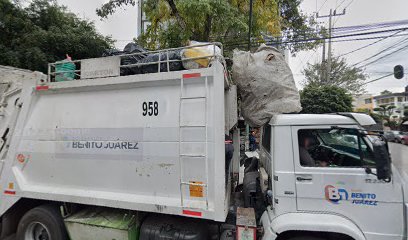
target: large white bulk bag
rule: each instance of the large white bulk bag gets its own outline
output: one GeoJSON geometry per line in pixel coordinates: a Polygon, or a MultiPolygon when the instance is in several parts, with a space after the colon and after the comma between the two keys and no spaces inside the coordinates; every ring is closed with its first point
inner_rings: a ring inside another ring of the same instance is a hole
{"type": "Polygon", "coordinates": [[[241,106],[242,115],[249,124],[253,126],[261,126],[269,122],[273,115],[283,113],[292,113],[301,111],[300,97],[298,90],[295,85],[294,79],[291,71],[282,54],[274,48],[263,45],[254,53],[235,50],[233,56],[233,64],[232,71],[233,79],[236,83],[242,99],[241,106]]]}

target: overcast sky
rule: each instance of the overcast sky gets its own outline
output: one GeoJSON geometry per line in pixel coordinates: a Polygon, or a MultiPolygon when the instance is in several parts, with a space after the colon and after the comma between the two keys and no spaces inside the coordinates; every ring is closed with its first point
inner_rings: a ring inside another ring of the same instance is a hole
{"type": "MultiPolygon", "coordinates": [[[[320,15],[325,15],[329,13],[330,8],[334,9],[337,7],[339,12],[349,4],[346,15],[338,17],[334,19],[335,27],[348,26],[382,22],[408,19],[407,8],[408,10],[408,0],[304,0],[301,6],[301,10],[306,13],[313,14],[320,9],[320,15]]],[[[94,0],[90,1],[80,0],[57,0],[62,4],[67,6],[72,12],[76,13],[80,16],[94,21],[97,28],[103,35],[110,35],[117,41],[116,46],[121,49],[136,36],[137,22],[137,11],[136,7],[128,7],[124,10],[120,10],[108,19],[101,21],[95,13],[95,9],[105,2],[104,0],[94,0]]],[[[405,57],[408,52],[408,49],[367,67],[366,72],[370,75],[370,79],[375,79],[384,75],[388,72],[391,73],[394,66],[401,63],[408,70],[408,58],[405,57]]],[[[306,64],[321,61],[322,49],[319,48],[314,51],[310,51],[302,52],[290,58],[290,66],[292,70],[296,81],[299,87],[303,77],[301,73],[306,64]]],[[[364,49],[346,56],[348,63],[353,64],[358,62],[405,38],[403,37],[396,37],[387,39],[364,49]]],[[[367,85],[367,92],[376,94],[386,89],[396,92],[403,91],[405,86],[408,85],[408,77],[397,80],[391,76],[367,85]]],[[[334,55],[345,53],[376,41],[377,40],[369,40],[365,41],[343,42],[333,43],[333,47],[334,55]]],[[[328,27],[328,19],[319,19],[324,24],[328,27]]]]}

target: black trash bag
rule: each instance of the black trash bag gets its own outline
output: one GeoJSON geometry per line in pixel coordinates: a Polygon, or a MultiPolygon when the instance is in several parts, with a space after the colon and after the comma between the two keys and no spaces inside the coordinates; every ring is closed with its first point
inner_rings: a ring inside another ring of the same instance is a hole
{"type": "MultiPolygon", "coordinates": [[[[147,56],[147,54],[140,54],[136,55],[124,57],[123,57],[121,61],[121,65],[129,65],[136,64],[147,56]]],[[[131,42],[126,45],[123,51],[123,54],[127,54],[142,53],[148,51],[146,50],[135,43],[131,42]]],[[[121,75],[128,75],[139,74],[141,73],[139,68],[135,66],[131,67],[122,67],[121,70],[121,75]]]]}
{"type": "MultiPolygon", "coordinates": [[[[164,61],[160,64],[160,72],[166,72],[168,71],[167,67],[167,62],[165,62],[167,59],[167,53],[163,52],[163,53],[150,54],[148,55],[144,58],[139,61],[139,63],[144,63],[157,62],[152,64],[144,65],[139,66],[140,73],[144,74],[147,73],[156,73],[158,72],[158,68],[159,54],[160,56],[160,61],[164,61]]],[[[184,70],[184,67],[182,66],[181,55],[180,51],[172,51],[168,53],[169,60],[177,60],[179,61],[175,61],[169,62],[169,66],[170,70],[169,71],[175,71],[184,70]]]]}
{"type": "Polygon", "coordinates": [[[117,49],[108,49],[104,51],[102,55],[102,57],[106,57],[111,56],[121,55],[124,54],[123,51],[121,51],[117,49]]]}
{"type": "MultiPolygon", "coordinates": [[[[137,66],[132,66],[126,67],[126,65],[133,65],[138,63],[142,63],[159,62],[159,54],[160,56],[160,61],[164,61],[160,65],[160,72],[166,72],[168,71],[166,62],[167,58],[167,53],[146,54],[147,50],[135,43],[131,42],[126,45],[123,51],[115,49],[106,50],[103,55],[104,57],[108,56],[127,55],[125,54],[143,53],[137,55],[122,57],[121,62],[122,68],[121,66],[120,75],[122,76],[139,74],[152,73],[158,73],[158,63],[154,63],[145,65],[137,66]]],[[[179,60],[174,62],[170,62],[169,65],[170,71],[184,70],[181,59],[181,51],[172,51],[168,53],[170,60],[179,60]]]]}

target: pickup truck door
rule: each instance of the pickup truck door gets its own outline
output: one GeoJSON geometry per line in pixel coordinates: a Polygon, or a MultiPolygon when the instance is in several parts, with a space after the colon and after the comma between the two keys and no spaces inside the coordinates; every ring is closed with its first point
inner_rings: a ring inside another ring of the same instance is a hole
{"type": "MultiPolygon", "coordinates": [[[[403,200],[401,184],[398,177],[394,176],[391,182],[378,181],[375,175],[365,173],[366,162],[356,167],[359,159],[358,136],[347,134],[332,134],[331,126],[297,126],[292,128],[295,173],[297,204],[298,211],[322,212],[332,214],[341,215],[353,221],[364,233],[367,239],[402,239],[404,222],[403,215],[403,200]],[[306,166],[302,152],[301,148],[304,147],[305,135],[315,139],[313,140],[305,140],[313,143],[307,152],[315,159],[314,166],[306,166]]],[[[363,150],[367,151],[363,159],[369,159],[371,145],[360,138],[363,150]]],[[[370,167],[375,173],[375,163],[370,167]]]]}

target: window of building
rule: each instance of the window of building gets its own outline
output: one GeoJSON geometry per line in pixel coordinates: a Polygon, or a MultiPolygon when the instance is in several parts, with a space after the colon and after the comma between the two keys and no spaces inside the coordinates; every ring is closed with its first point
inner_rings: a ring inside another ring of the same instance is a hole
{"type": "Polygon", "coordinates": [[[403,102],[403,97],[398,97],[398,102],[403,102]]]}
{"type": "Polygon", "coordinates": [[[375,163],[374,158],[368,137],[362,137],[358,135],[356,130],[343,130],[321,129],[303,129],[298,131],[299,151],[300,164],[304,167],[374,167],[375,163]]]}
{"type": "Polygon", "coordinates": [[[372,101],[371,98],[366,99],[364,100],[365,102],[365,104],[369,104],[373,102],[372,101]]]}
{"type": "Polygon", "coordinates": [[[380,99],[377,101],[381,104],[387,104],[394,103],[395,101],[394,97],[390,97],[392,98],[386,98],[380,99]]]}

